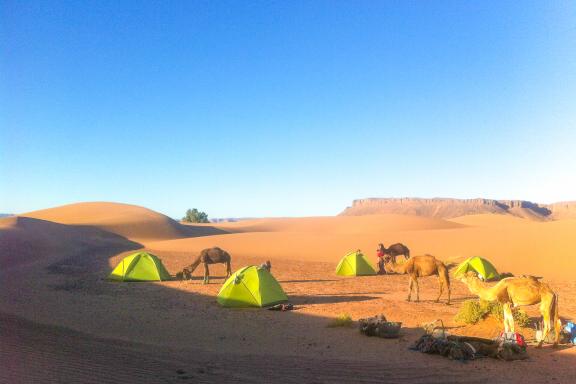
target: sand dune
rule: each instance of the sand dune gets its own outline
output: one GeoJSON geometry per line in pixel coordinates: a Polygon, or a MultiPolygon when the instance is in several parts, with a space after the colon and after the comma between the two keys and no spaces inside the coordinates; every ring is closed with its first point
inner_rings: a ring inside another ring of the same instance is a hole
{"type": "Polygon", "coordinates": [[[208,235],[220,232],[209,226],[200,227],[184,226],[163,214],[138,206],[125,204],[104,202],[89,202],[73,204],[21,214],[25,216],[65,224],[93,226],[134,240],[157,240],[208,235]]]}
{"type": "Polygon", "coordinates": [[[458,223],[440,219],[406,215],[386,214],[387,215],[321,217],[287,218],[278,218],[247,220],[237,222],[217,223],[217,227],[230,232],[297,232],[318,233],[347,234],[377,233],[385,231],[416,230],[423,230],[457,228],[463,226],[458,223]]]}
{"type": "Polygon", "coordinates": [[[129,248],[135,249],[141,246],[122,237],[93,227],[64,225],[43,220],[25,217],[8,217],[0,220],[0,270],[5,270],[13,267],[38,261],[48,263],[71,256],[106,248],[112,248],[118,251],[129,248]]]}
{"type": "Polygon", "coordinates": [[[467,215],[456,217],[448,220],[450,221],[468,226],[479,226],[486,227],[507,225],[522,224],[532,224],[531,220],[526,219],[521,217],[508,215],[498,214],[475,214],[471,215],[467,215]]]}

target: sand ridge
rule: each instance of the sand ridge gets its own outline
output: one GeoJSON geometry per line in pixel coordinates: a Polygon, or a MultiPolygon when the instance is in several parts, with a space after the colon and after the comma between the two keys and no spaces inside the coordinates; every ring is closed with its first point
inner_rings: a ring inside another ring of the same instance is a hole
{"type": "Polygon", "coordinates": [[[132,240],[160,240],[212,234],[216,231],[210,227],[187,227],[162,214],[140,206],[119,203],[103,202],[87,202],[66,205],[59,207],[25,213],[22,216],[46,220],[64,224],[79,225],[88,225],[123,236],[132,240]]]}

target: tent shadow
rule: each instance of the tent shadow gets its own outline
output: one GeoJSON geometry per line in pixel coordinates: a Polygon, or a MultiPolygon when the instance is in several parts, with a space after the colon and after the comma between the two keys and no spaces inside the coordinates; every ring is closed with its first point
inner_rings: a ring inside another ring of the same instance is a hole
{"type": "Polygon", "coordinates": [[[357,302],[375,300],[381,298],[374,296],[354,296],[332,295],[312,295],[308,296],[295,295],[291,295],[288,293],[289,298],[292,303],[296,305],[309,304],[330,304],[334,303],[357,302]]]}
{"type": "Polygon", "coordinates": [[[314,283],[325,282],[329,282],[340,281],[336,279],[311,279],[309,280],[279,280],[279,283],[314,283]]]}

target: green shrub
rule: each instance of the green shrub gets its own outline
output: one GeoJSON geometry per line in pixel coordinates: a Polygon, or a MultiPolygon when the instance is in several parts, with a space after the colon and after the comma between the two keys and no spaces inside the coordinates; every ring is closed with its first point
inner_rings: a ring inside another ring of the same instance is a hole
{"type": "MultiPolygon", "coordinates": [[[[526,327],[530,325],[530,319],[526,313],[526,312],[521,309],[517,308],[512,308],[512,312],[515,325],[520,325],[518,326],[526,327]]],[[[490,310],[490,314],[496,318],[501,322],[504,320],[503,315],[503,305],[497,302],[495,303],[491,303],[490,310]]]]}
{"type": "MultiPolygon", "coordinates": [[[[474,324],[490,315],[493,316],[501,322],[503,322],[503,305],[498,302],[488,302],[480,300],[466,300],[463,304],[455,317],[455,321],[468,324],[474,324]]],[[[515,324],[519,326],[525,327],[530,324],[530,320],[527,314],[522,310],[517,308],[513,308],[512,311],[515,324]]]]}
{"type": "Polygon", "coordinates": [[[189,209],[186,211],[186,215],[182,219],[182,221],[186,222],[195,223],[209,223],[208,216],[205,212],[202,212],[195,208],[193,209],[189,209]]]}
{"type": "Polygon", "coordinates": [[[339,315],[328,324],[328,327],[352,327],[353,323],[353,321],[349,314],[343,314],[339,315]]]}
{"type": "Polygon", "coordinates": [[[466,300],[462,305],[455,317],[455,321],[468,324],[475,324],[482,319],[488,314],[488,309],[486,305],[481,302],[477,300],[466,300]]]}

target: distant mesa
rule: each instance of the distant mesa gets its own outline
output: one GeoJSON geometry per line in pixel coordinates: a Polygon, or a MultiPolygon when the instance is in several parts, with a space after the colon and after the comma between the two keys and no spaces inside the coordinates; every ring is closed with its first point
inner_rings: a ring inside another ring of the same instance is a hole
{"type": "Polygon", "coordinates": [[[474,199],[429,198],[368,198],[355,200],[352,205],[338,215],[343,216],[356,216],[380,214],[401,214],[448,219],[468,215],[489,213],[516,216],[537,221],[576,218],[576,201],[547,204],[540,204],[522,200],[498,200],[478,198],[474,199]]]}
{"type": "Polygon", "coordinates": [[[7,217],[15,216],[13,214],[1,213],[0,214],[0,218],[7,217]]]}

